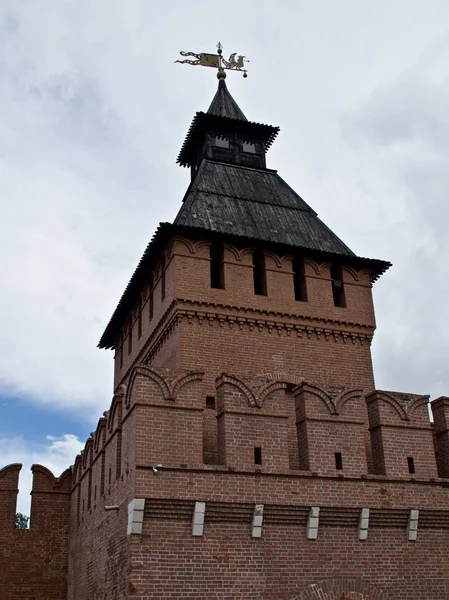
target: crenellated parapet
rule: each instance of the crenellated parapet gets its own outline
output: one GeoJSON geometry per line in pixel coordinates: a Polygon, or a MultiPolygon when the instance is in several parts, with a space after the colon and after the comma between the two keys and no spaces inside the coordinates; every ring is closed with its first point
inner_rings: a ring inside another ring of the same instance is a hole
{"type": "Polygon", "coordinates": [[[47,531],[56,530],[59,526],[62,532],[68,532],[70,509],[70,495],[72,487],[72,468],[67,468],[59,478],[55,477],[51,471],[44,466],[35,464],[31,468],[33,475],[31,508],[30,519],[31,527],[43,531],[47,531]]]}
{"type": "Polygon", "coordinates": [[[66,600],[68,546],[70,514],[71,469],[67,469],[60,477],[55,477],[51,471],[42,465],[32,465],[31,517],[29,529],[15,529],[15,520],[19,475],[22,464],[13,464],[0,469],[0,594],[2,598],[47,598],[53,600],[66,600]]]}
{"type": "Polygon", "coordinates": [[[134,474],[141,468],[201,469],[213,465],[232,470],[271,473],[306,472],[320,476],[365,478],[372,472],[386,477],[428,479],[438,477],[430,422],[427,411],[428,397],[356,388],[320,386],[304,380],[301,375],[275,371],[250,377],[226,372],[215,378],[215,395],[210,395],[211,374],[202,370],[182,371],[156,368],[140,364],[133,368],[127,385],[121,385],[114,396],[110,408],[99,421],[73,467],[73,485],[78,488],[76,502],[78,518],[97,504],[112,501],[123,481],[132,486],[134,474]]]}
{"type": "Polygon", "coordinates": [[[230,374],[224,373],[216,380],[217,400],[218,449],[219,463],[235,468],[244,469],[259,467],[266,471],[289,471],[289,445],[288,426],[289,410],[285,393],[287,383],[280,381],[265,381],[255,378],[248,382],[230,374]]]}
{"type": "Polygon", "coordinates": [[[137,465],[156,465],[162,463],[166,465],[180,465],[199,466],[203,464],[202,436],[202,414],[205,408],[205,398],[201,383],[204,375],[204,371],[172,372],[158,370],[144,366],[139,366],[134,369],[130,381],[125,403],[125,417],[132,412],[138,424],[145,423],[145,427],[137,426],[135,430],[135,459],[137,465]]]}
{"type": "Polygon", "coordinates": [[[432,428],[430,423],[428,410],[429,396],[408,394],[376,390],[366,397],[372,448],[373,461],[375,472],[392,478],[401,477],[434,478],[438,476],[433,440],[432,428]]]}
{"type": "Polygon", "coordinates": [[[300,468],[324,475],[334,475],[338,473],[359,477],[367,473],[367,459],[365,449],[365,441],[366,413],[364,405],[364,389],[351,389],[321,388],[304,382],[295,388],[294,392],[296,412],[296,421],[299,450],[300,468]]]}
{"type": "Polygon", "coordinates": [[[17,495],[18,493],[19,477],[22,465],[18,463],[15,463],[0,469],[0,529],[10,529],[14,528],[16,509],[17,495]]]}
{"type": "MultiPolygon", "coordinates": [[[[63,514],[61,526],[68,521],[68,500],[72,487],[72,472],[71,467],[65,470],[60,477],[56,477],[49,469],[41,465],[35,464],[31,466],[32,476],[31,511],[30,528],[34,530],[48,528],[51,520],[53,528],[55,515],[54,506],[59,505],[63,514]]],[[[22,467],[18,462],[0,469],[0,529],[13,530],[15,523],[17,496],[19,489],[19,477],[22,467]]]]}

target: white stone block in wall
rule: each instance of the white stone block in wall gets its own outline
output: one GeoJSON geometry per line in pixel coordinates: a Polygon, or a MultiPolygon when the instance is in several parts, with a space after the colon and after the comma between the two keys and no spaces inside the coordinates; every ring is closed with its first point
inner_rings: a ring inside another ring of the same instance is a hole
{"type": "Polygon", "coordinates": [[[410,541],[416,541],[417,539],[419,512],[418,510],[411,510],[409,516],[407,528],[407,539],[410,541]]]}
{"type": "Polygon", "coordinates": [[[252,521],[252,537],[259,538],[262,536],[262,532],[263,516],[264,505],[259,504],[255,505],[252,521]]]}
{"type": "Polygon", "coordinates": [[[128,519],[127,534],[141,534],[142,532],[143,521],[144,515],[145,499],[139,499],[135,498],[128,505],[128,519]]]}
{"type": "Polygon", "coordinates": [[[360,514],[358,532],[358,536],[361,541],[368,539],[369,520],[370,508],[363,508],[360,514]]]}
{"type": "Polygon", "coordinates": [[[206,506],[206,502],[196,501],[194,511],[192,518],[192,536],[203,536],[204,532],[204,523],[206,506]]]}
{"type": "Polygon", "coordinates": [[[313,540],[318,538],[318,534],[320,507],[311,507],[309,513],[307,528],[307,538],[313,540]]]}

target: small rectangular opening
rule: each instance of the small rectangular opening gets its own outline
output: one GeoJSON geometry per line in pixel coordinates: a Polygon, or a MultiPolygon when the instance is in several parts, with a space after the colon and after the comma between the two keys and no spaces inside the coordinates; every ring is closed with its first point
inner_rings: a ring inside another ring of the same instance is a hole
{"type": "Polygon", "coordinates": [[[333,265],[330,270],[332,283],[332,288],[334,303],[335,306],[340,307],[346,307],[346,303],[342,272],[341,265],[333,265]]]}
{"type": "Polygon", "coordinates": [[[216,405],[215,404],[215,397],[209,396],[207,396],[206,399],[206,408],[209,409],[215,409],[216,405]]]}
{"type": "Polygon", "coordinates": [[[262,465],[262,451],[261,447],[255,447],[254,450],[254,464],[257,465],[262,465]]]}
{"type": "Polygon", "coordinates": [[[295,300],[298,301],[307,302],[307,292],[305,274],[304,262],[302,257],[295,257],[293,261],[293,272],[294,286],[295,300]]]}
{"type": "Polygon", "coordinates": [[[243,152],[256,154],[256,148],[254,143],[250,142],[243,142],[243,152]]]}
{"type": "Polygon", "coordinates": [[[339,470],[343,470],[342,455],[340,452],[336,452],[335,455],[335,461],[336,469],[339,470]]]}
{"type": "Polygon", "coordinates": [[[415,474],[415,470],[414,459],[413,457],[408,457],[407,459],[409,474],[415,474]]]}
{"type": "Polygon", "coordinates": [[[223,253],[223,249],[222,244],[218,241],[214,240],[211,245],[210,250],[210,282],[211,288],[220,289],[224,289],[224,274],[223,253]]]}
{"type": "Polygon", "coordinates": [[[267,295],[266,272],[265,262],[265,258],[263,252],[259,250],[253,252],[253,267],[254,289],[254,293],[257,295],[267,295]]]}
{"type": "Polygon", "coordinates": [[[215,146],[217,147],[229,149],[230,147],[230,145],[229,140],[221,136],[216,136],[215,141],[215,146]]]}

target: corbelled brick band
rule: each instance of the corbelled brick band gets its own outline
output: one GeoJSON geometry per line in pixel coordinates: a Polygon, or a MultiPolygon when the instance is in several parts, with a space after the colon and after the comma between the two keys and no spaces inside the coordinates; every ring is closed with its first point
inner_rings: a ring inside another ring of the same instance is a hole
{"type": "Polygon", "coordinates": [[[300,594],[294,600],[393,600],[387,594],[369,583],[362,580],[328,580],[310,586],[300,594]]]}

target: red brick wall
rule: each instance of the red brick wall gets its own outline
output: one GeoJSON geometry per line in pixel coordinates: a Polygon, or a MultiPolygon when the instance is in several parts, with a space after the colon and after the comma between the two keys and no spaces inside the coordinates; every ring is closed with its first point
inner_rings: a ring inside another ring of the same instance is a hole
{"type": "Polygon", "coordinates": [[[89,441],[83,455],[78,457],[74,469],[74,486],[71,498],[70,531],[68,583],[68,600],[90,600],[94,598],[101,600],[115,600],[128,597],[128,569],[129,553],[127,531],[127,505],[134,496],[136,462],[135,453],[135,438],[137,427],[134,411],[126,412],[124,405],[125,394],[123,390],[113,398],[112,405],[105,418],[100,419],[96,432],[89,441]],[[78,512],[78,493],[80,497],[80,509],[78,512]],[[118,507],[110,511],[106,507],[118,507]]]}
{"type": "Polygon", "coordinates": [[[4,600],[65,600],[67,591],[67,570],[71,474],[67,470],[58,481],[46,468],[37,465],[33,466],[33,484],[30,529],[15,530],[15,518],[18,478],[21,465],[12,465],[0,471],[0,597],[4,600]]]}
{"type": "MultiPolygon", "coordinates": [[[[291,331],[281,328],[279,332],[273,319],[269,325],[262,323],[256,324],[257,316],[251,315],[252,323],[244,322],[241,329],[236,320],[245,317],[240,312],[225,311],[236,319],[233,323],[226,319],[221,323],[218,315],[211,323],[205,318],[200,324],[195,316],[191,321],[183,320],[179,326],[180,330],[181,360],[179,369],[202,368],[209,373],[224,372],[238,373],[241,377],[279,371],[303,378],[320,386],[355,387],[372,390],[374,386],[370,350],[368,343],[361,344],[359,340],[343,342],[341,338],[336,342],[333,336],[328,338],[320,334],[291,331]]],[[[210,391],[213,394],[213,380],[209,379],[210,391]]]]}
{"type": "Polygon", "coordinates": [[[449,566],[446,549],[449,539],[447,531],[420,533],[419,544],[406,542],[404,531],[398,529],[372,530],[366,542],[359,542],[355,531],[345,527],[322,527],[317,541],[306,540],[304,526],[278,524],[264,526],[262,539],[251,539],[248,523],[216,522],[207,524],[204,538],[191,537],[189,522],[149,520],[144,523],[144,536],[132,541],[132,551],[136,567],[130,575],[136,587],[132,597],[140,600],[168,598],[255,600],[294,600],[308,586],[324,579],[361,579],[380,595],[345,596],[339,595],[325,596],[333,600],[351,598],[366,600],[389,598],[396,600],[415,600],[419,598],[444,599],[449,593],[446,579],[449,566]],[[380,596],[381,589],[389,596],[380,596]],[[436,559],[441,566],[435,569],[436,559]]]}
{"type": "Polygon", "coordinates": [[[71,511],[70,560],[68,579],[68,599],[73,600],[88,598],[114,599],[127,597],[128,589],[127,575],[129,554],[127,532],[127,505],[133,497],[136,462],[135,444],[137,427],[135,410],[127,410],[126,399],[126,387],[113,397],[111,408],[100,421],[95,432],[86,445],[83,455],[77,458],[74,469],[74,486],[72,494],[71,511]]]}

